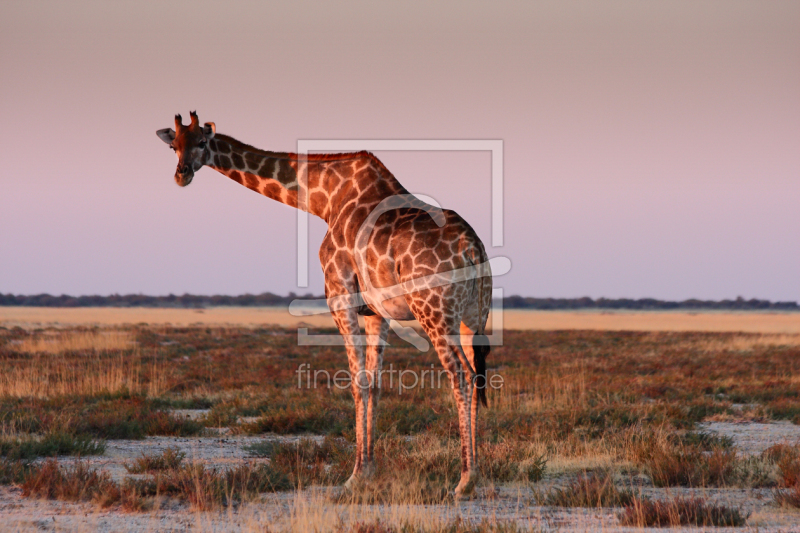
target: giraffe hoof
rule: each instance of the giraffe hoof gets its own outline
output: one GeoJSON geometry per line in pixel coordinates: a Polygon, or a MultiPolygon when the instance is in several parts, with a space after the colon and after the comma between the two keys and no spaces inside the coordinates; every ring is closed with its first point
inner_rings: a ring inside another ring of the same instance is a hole
{"type": "Polygon", "coordinates": [[[455,504],[461,502],[474,500],[477,496],[474,492],[468,493],[461,493],[454,491],[450,493],[450,497],[455,504]]]}
{"type": "Polygon", "coordinates": [[[360,486],[364,483],[365,479],[363,475],[359,473],[360,474],[355,474],[351,475],[349,479],[344,483],[344,488],[347,490],[353,490],[360,486]]]}
{"type": "Polygon", "coordinates": [[[467,475],[463,475],[458,485],[454,491],[454,497],[456,500],[463,499],[467,499],[473,496],[477,482],[477,473],[471,473],[467,475]]]}

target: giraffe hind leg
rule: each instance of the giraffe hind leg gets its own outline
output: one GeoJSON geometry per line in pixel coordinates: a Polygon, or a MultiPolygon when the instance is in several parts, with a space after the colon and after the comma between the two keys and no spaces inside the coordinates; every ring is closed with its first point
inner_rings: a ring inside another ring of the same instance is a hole
{"type": "Polygon", "coordinates": [[[477,466],[475,460],[475,445],[474,432],[475,428],[472,403],[477,402],[473,382],[474,371],[460,343],[459,327],[463,308],[463,297],[464,288],[458,284],[452,284],[444,287],[422,291],[407,296],[407,301],[416,318],[428,335],[444,368],[449,376],[458,413],[462,463],[461,478],[455,490],[455,496],[459,498],[471,494],[474,490],[478,477],[477,466]],[[426,302],[437,297],[441,304],[432,312],[426,302]]]}

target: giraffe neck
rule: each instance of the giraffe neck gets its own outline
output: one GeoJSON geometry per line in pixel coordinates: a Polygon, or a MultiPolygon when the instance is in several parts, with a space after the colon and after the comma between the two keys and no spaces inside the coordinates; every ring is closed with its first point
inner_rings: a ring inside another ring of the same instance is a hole
{"type": "Polygon", "coordinates": [[[329,223],[356,199],[359,205],[365,207],[375,205],[388,196],[407,192],[377,158],[366,152],[335,154],[310,154],[301,158],[297,154],[265,151],[252,147],[225,135],[217,134],[210,142],[204,159],[205,164],[252,190],[285,204],[314,214],[329,223]]]}
{"type": "MultiPolygon", "coordinates": [[[[264,151],[245,144],[225,135],[217,134],[209,143],[205,164],[250,189],[292,207],[298,208],[298,192],[299,188],[298,171],[298,157],[294,154],[264,151]]],[[[307,180],[309,186],[314,188],[316,179],[309,174],[307,180]]],[[[306,207],[305,210],[319,216],[323,214],[306,207]]]]}

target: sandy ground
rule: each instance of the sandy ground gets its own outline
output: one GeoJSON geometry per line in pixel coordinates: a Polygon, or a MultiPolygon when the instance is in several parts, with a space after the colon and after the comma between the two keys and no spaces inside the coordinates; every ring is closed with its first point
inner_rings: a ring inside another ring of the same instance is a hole
{"type": "MultiPolygon", "coordinates": [[[[745,332],[800,334],[800,313],[748,312],[662,312],[536,311],[513,309],[503,311],[503,329],[536,330],[587,329],[592,330],[745,332]]],[[[18,326],[27,328],[49,326],[138,324],[170,324],[178,326],[224,324],[253,326],[274,325],[285,327],[335,328],[330,314],[316,314],[299,317],[291,315],[285,308],[267,307],[222,307],[203,309],[94,308],[0,307],[0,327],[18,326]]],[[[403,322],[408,326],[416,322],[403,322]]]]}
{"type": "MultiPolygon", "coordinates": [[[[99,531],[103,532],[196,531],[237,532],[279,530],[305,531],[340,520],[349,521],[377,516],[390,517],[408,516],[419,518],[449,520],[457,516],[476,522],[483,518],[515,521],[521,526],[542,531],[576,532],[581,531],[642,531],[634,528],[623,528],[618,525],[615,509],[565,509],[540,506],[535,503],[533,490],[564,484],[568,478],[549,478],[535,486],[508,486],[482,489],[478,498],[455,505],[360,507],[331,504],[328,496],[339,488],[311,489],[297,493],[266,494],[241,507],[215,512],[192,512],[186,504],[164,501],[159,509],[144,513],[123,513],[101,510],[90,504],[79,504],[22,498],[20,489],[13,487],[0,487],[0,531],[99,531]]],[[[109,441],[105,455],[88,459],[93,466],[104,469],[118,480],[127,475],[123,465],[143,454],[156,454],[169,447],[176,447],[186,454],[187,460],[221,468],[231,467],[244,461],[260,460],[249,457],[242,446],[262,440],[297,440],[300,436],[288,437],[266,436],[252,437],[220,435],[216,436],[188,438],[154,437],[139,441],[109,441]]],[[[800,531],[800,512],[777,508],[772,504],[771,489],[697,489],[681,488],[661,489],[646,486],[638,488],[648,497],[659,499],[681,496],[700,496],[716,503],[736,506],[751,514],[747,528],[709,528],[708,531],[723,531],[775,533],[800,531]]],[[[800,427],[786,423],[730,423],[714,422],[702,425],[705,430],[732,437],[736,447],[744,453],[758,453],[774,443],[800,441],[800,427]]],[[[660,528],[653,531],[703,531],[697,528],[660,528]]],[[[180,411],[181,416],[199,416],[203,411],[180,411]]],[[[74,458],[62,458],[61,463],[74,463],[74,458]]]]}
{"type": "Polygon", "coordinates": [[[795,444],[800,443],[800,427],[787,421],[768,423],[754,423],[712,422],[700,424],[700,430],[703,430],[732,438],[737,451],[749,455],[759,454],[774,444],[782,443],[787,444],[795,444]]]}

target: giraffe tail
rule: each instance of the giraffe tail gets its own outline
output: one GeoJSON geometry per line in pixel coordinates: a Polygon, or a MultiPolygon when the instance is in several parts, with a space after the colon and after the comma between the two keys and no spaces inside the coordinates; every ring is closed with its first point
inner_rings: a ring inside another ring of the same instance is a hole
{"type": "Polygon", "coordinates": [[[478,393],[478,399],[486,408],[488,406],[486,391],[486,358],[490,351],[489,339],[486,335],[480,334],[473,335],[473,344],[474,360],[476,376],[476,386],[478,393]]]}
{"type": "Polygon", "coordinates": [[[476,300],[480,322],[478,330],[472,339],[476,379],[475,383],[478,394],[478,401],[488,408],[487,392],[486,359],[490,352],[490,340],[485,334],[485,328],[491,304],[492,284],[491,270],[483,246],[480,244],[472,249],[471,263],[476,266],[480,265],[485,270],[483,274],[473,280],[476,291],[476,300]]]}

